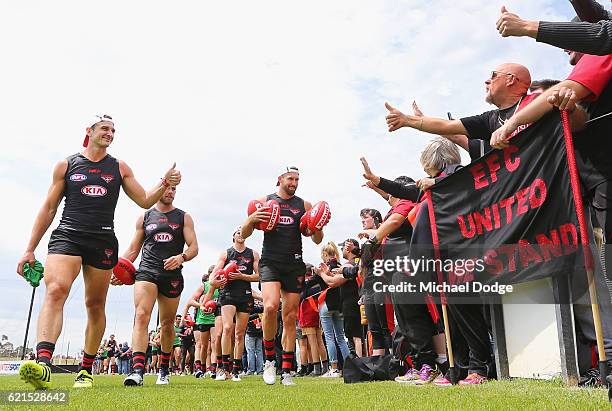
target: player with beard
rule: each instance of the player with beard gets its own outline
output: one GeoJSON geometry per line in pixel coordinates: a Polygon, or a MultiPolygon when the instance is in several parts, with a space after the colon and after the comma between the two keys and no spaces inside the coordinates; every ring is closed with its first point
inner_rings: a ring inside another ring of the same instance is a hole
{"type": "Polygon", "coordinates": [[[216,380],[225,380],[229,378],[231,371],[232,381],[240,381],[239,373],[242,369],[242,356],[244,349],[245,333],[249,317],[253,309],[254,303],[251,286],[251,282],[259,281],[259,263],[260,257],[258,253],[245,245],[245,239],[241,236],[240,227],[233,233],[233,246],[221,253],[212,275],[213,278],[219,278],[225,265],[230,262],[234,261],[239,265],[236,272],[227,273],[227,283],[220,289],[219,298],[223,327],[221,342],[223,370],[217,373],[216,380]],[[233,346],[233,359],[230,363],[230,358],[233,346]]]}
{"type": "MultiPolygon", "coordinates": [[[[184,282],[181,270],[183,264],[197,256],[198,246],[193,219],[189,214],[173,205],[176,192],[176,187],[168,187],[163,196],[154,207],[147,211],[137,219],[135,234],[129,247],[124,254],[124,258],[135,261],[142,247],[142,255],[139,267],[135,275],[134,295],[135,315],[132,337],[132,372],[124,381],[124,386],[139,386],[143,384],[143,376],[145,368],[145,354],[147,346],[147,329],[155,301],[158,303],[161,328],[161,338],[159,372],[156,384],[161,385],[169,384],[169,362],[175,336],[174,322],[184,282]],[[188,249],[183,249],[186,243],[188,249]]],[[[113,276],[113,284],[121,283],[113,276]]]]}
{"type": "MultiPolygon", "coordinates": [[[[279,223],[275,229],[264,233],[263,249],[259,267],[264,306],[263,332],[265,361],[263,378],[266,384],[274,384],[276,379],[276,360],[274,346],[274,340],[277,330],[277,315],[282,297],[282,343],[283,347],[281,384],[286,385],[295,385],[290,374],[293,365],[295,353],[297,313],[306,269],[302,257],[302,242],[300,226],[301,218],[313,207],[310,203],[295,195],[299,181],[299,170],[295,167],[284,167],[277,180],[278,191],[261,199],[262,203],[274,199],[280,204],[281,215],[279,223]]],[[[252,234],[256,225],[269,220],[271,216],[266,207],[252,213],[242,226],[241,236],[246,239],[252,234]]],[[[323,231],[305,232],[303,233],[310,236],[315,244],[320,244],[323,239],[323,231]]]]}
{"type": "Polygon", "coordinates": [[[124,162],[109,155],[106,151],[114,139],[115,129],[112,117],[103,115],[94,117],[87,125],[83,151],[60,161],[54,168],[51,186],[44,202],[36,218],[26,250],[17,265],[17,273],[23,276],[24,264],[34,265],[35,260],[34,251],[53,220],[61,201],[65,196],[65,205],[59,226],[52,232],[45,267],[45,295],[39,315],[37,326],[37,362],[27,361],[20,368],[21,378],[38,389],[50,388],[51,362],[56,342],[62,330],[64,306],[72,286],[82,267],[85,290],[85,304],[87,315],[87,322],[82,362],[74,384],[74,388],[93,387],[92,366],[106,326],[105,306],[111,271],[118,260],[118,243],[114,233],[114,214],[119,195],[120,187],[139,206],[146,209],[155,204],[163,195],[167,187],[174,187],[180,183],[181,177],[174,164],[160,181],[148,192],[137,181],[130,167],[124,162]]]}

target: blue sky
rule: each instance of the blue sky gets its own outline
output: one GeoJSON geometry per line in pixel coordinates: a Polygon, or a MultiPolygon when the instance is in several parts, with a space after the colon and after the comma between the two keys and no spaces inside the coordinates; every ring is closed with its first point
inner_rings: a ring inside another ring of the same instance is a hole
{"type": "MultiPolygon", "coordinates": [[[[186,299],[198,283],[199,277],[229,243],[231,231],[244,220],[248,201],[274,191],[277,170],[289,163],[301,168],[300,196],[311,201],[328,200],[334,213],[325,238],[340,241],[357,233],[360,227],[358,212],[362,207],[376,207],[386,212],[385,202],[361,186],[360,155],[365,155],[376,172],[384,176],[409,175],[416,179],[424,176],[417,158],[430,137],[409,129],[387,134],[384,101],[408,111],[414,98],[427,115],[445,117],[448,110],[458,117],[480,113],[491,108],[484,101],[484,79],[497,63],[518,62],[530,68],[533,78],[564,78],[568,73],[567,57],[562,51],[526,38],[502,39],[494,28],[502,4],[488,1],[396,1],[230,2],[122,2],[113,0],[100,3],[73,1],[52,2],[34,1],[6,2],[0,7],[3,65],[1,69],[4,144],[0,154],[0,185],[9,198],[4,204],[5,235],[0,237],[0,285],[5,293],[0,303],[0,334],[7,334],[15,345],[21,345],[31,289],[15,273],[16,262],[25,249],[34,218],[49,185],[52,167],[58,160],[80,150],[84,129],[93,114],[108,113],[116,119],[117,135],[109,153],[126,161],[144,186],[151,187],[174,160],[184,176],[174,204],[193,215],[200,244],[200,256],[185,265],[186,299]]],[[[85,322],[82,281],[79,276],[66,305],[64,327],[57,351],[74,353],[82,347],[85,322]]],[[[120,341],[130,340],[133,308],[131,287],[111,288],[107,304],[107,335],[114,332],[120,341]]],[[[575,14],[568,1],[506,1],[507,8],[527,19],[565,21],[575,14]]],[[[117,208],[115,223],[121,251],[128,245],[139,210],[123,193],[117,208]]],[[[318,248],[306,240],[304,250],[307,261],[318,262],[318,248]]],[[[37,290],[30,342],[34,339],[36,318],[45,286],[37,290]]],[[[48,233],[36,251],[37,259],[45,260],[48,233]]],[[[257,231],[247,245],[260,250],[262,235],[257,231]]]]}

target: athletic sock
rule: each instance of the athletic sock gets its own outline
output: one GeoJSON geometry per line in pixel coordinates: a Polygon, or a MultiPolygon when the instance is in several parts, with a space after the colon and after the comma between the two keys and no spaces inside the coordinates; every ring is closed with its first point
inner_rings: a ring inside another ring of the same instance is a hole
{"type": "Polygon", "coordinates": [[[160,354],[160,363],[159,365],[160,369],[164,369],[164,371],[168,372],[169,368],[170,358],[170,353],[166,353],[162,352],[160,354]]]}
{"type": "Polygon", "coordinates": [[[293,365],[295,354],[296,353],[292,352],[283,351],[282,356],[282,372],[285,373],[290,373],[293,367],[293,365]]]}
{"type": "Polygon", "coordinates": [[[322,361],[322,370],[321,370],[323,374],[327,373],[329,370],[329,360],[326,360],[322,361]]]}
{"type": "Polygon", "coordinates": [[[223,370],[227,372],[230,372],[230,355],[222,355],[222,358],[223,370]]]}
{"type": "Polygon", "coordinates": [[[95,354],[88,354],[84,352],[83,355],[82,361],[79,368],[79,372],[82,370],[86,370],[87,372],[91,374],[94,361],[95,361],[95,354]]]}
{"type": "Polygon", "coordinates": [[[146,354],[143,352],[133,352],[132,357],[132,371],[141,375],[141,376],[144,375],[145,364],[146,354]]]}
{"type": "Polygon", "coordinates": [[[264,350],[264,356],[266,361],[276,361],[275,343],[273,339],[271,340],[263,340],[264,350]]]}
{"type": "Polygon", "coordinates": [[[223,368],[223,364],[222,355],[217,355],[216,357],[217,361],[216,366],[217,369],[222,370],[223,368]]]}
{"type": "Polygon", "coordinates": [[[436,360],[436,361],[438,364],[442,364],[446,362],[447,360],[447,355],[445,354],[438,354],[436,360]]]}
{"type": "Polygon", "coordinates": [[[201,370],[202,368],[201,360],[196,360],[194,366],[195,364],[195,370],[201,370]]]}
{"type": "Polygon", "coordinates": [[[236,375],[238,375],[242,370],[242,359],[240,358],[241,359],[234,358],[233,361],[233,366],[232,373],[236,375]]]}
{"type": "Polygon", "coordinates": [[[306,371],[308,375],[309,374],[315,369],[315,368],[313,363],[308,363],[306,371]]]}
{"type": "Polygon", "coordinates": [[[45,364],[51,366],[51,361],[55,347],[55,344],[50,342],[43,341],[38,343],[36,347],[37,357],[37,362],[45,364]]]}

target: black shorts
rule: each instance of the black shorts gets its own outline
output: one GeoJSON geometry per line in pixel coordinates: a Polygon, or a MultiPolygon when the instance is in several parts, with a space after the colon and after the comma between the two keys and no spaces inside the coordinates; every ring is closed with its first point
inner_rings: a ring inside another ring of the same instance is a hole
{"type": "Polygon", "coordinates": [[[217,300],[217,305],[215,310],[214,313],[215,317],[220,317],[221,315],[221,305],[217,300]]]}
{"type": "Polygon", "coordinates": [[[108,358],[114,358],[116,355],[117,354],[113,351],[108,351],[108,358]]]}
{"type": "Polygon", "coordinates": [[[184,287],[184,280],[182,274],[179,273],[175,274],[168,274],[166,273],[162,274],[151,271],[145,271],[137,270],[135,276],[135,281],[145,281],[153,283],[157,285],[160,294],[168,298],[175,298],[180,297],[184,287]]]}
{"type": "Polygon", "coordinates": [[[48,254],[57,254],[75,256],[80,256],[82,259],[82,264],[92,266],[98,269],[106,270],[110,270],[117,264],[118,258],[118,240],[113,232],[101,234],[84,233],[76,231],[56,229],[52,232],[48,246],[48,254]]]}
{"type": "Polygon", "coordinates": [[[237,312],[247,313],[249,314],[253,311],[254,300],[252,296],[235,297],[223,295],[219,297],[219,302],[221,306],[227,306],[225,305],[235,306],[237,312]]]}
{"type": "Polygon", "coordinates": [[[214,327],[214,324],[196,324],[193,326],[193,330],[196,331],[202,332],[206,332],[210,331],[210,329],[214,327]]]}
{"type": "Polygon", "coordinates": [[[182,346],[180,342],[179,344],[173,344],[173,349],[178,348],[180,348],[182,346]]]}
{"type": "Polygon", "coordinates": [[[347,338],[362,338],[362,330],[361,319],[360,317],[352,316],[348,317],[344,316],[344,331],[347,338]]]}
{"type": "Polygon", "coordinates": [[[280,282],[282,290],[292,293],[299,293],[303,290],[303,285],[306,269],[305,265],[302,261],[290,262],[292,263],[272,261],[262,258],[259,263],[260,282],[280,282]]]}

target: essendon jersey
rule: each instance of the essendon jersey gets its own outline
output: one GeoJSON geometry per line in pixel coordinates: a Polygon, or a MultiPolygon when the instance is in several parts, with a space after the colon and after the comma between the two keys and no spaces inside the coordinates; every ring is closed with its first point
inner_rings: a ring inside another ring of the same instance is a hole
{"type": "Polygon", "coordinates": [[[275,194],[269,194],[266,199],[269,200],[273,199],[279,203],[281,210],[281,214],[278,225],[274,230],[264,233],[264,237],[262,253],[262,259],[267,259],[284,262],[289,262],[302,261],[302,237],[299,228],[301,218],[305,213],[304,200],[296,196],[286,200],[275,194]]]}
{"type": "MultiPolygon", "coordinates": [[[[254,269],[254,255],[253,250],[247,247],[244,251],[240,252],[236,251],[232,246],[227,251],[226,263],[229,263],[234,260],[238,266],[238,270],[240,273],[249,275],[253,273],[254,269]]],[[[252,294],[250,282],[242,280],[234,280],[227,283],[220,291],[222,296],[239,297],[249,296],[252,294]]]]}
{"type": "Polygon", "coordinates": [[[65,176],[65,204],[61,220],[58,228],[63,229],[91,233],[108,233],[114,231],[114,214],[122,181],[118,160],[107,154],[100,162],[92,162],[81,154],[77,153],[67,158],[68,165],[65,176]]]}
{"type": "MultiPolygon", "coordinates": [[[[142,250],[142,255],[139,270],[159,272],[165,272],[163,268],[164,264],[163,260],[173,256],[181,254],[184,250],[185,241],[183,236],[184,218],[185,212],[177,208],[164,214],[153,207],[145,212],[143,227],[145,233],[145,237],[142,250]]],[[[177,269],[180,273],[182,266],[177,269]]]]}

